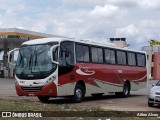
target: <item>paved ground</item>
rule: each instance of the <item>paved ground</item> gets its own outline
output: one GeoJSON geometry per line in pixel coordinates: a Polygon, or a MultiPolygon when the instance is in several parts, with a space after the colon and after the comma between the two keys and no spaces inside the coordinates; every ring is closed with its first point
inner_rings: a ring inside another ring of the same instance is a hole
{"type": "MultiPolygon", "coordinates": [[[[147,106],[147,94],[152,84],[156,83],[158,81],[150,81],[148,87],[141,90],[135,92],[131,92],[131,96],[127,98],[117,98],[113,95],[111,95],[107,94],[100,98],[94,98],[90,96],[87,96],[82,103],[76,104],[78,106],[95,106],[99,107],[98,106],[106,110],[110,109],[111,110],[137,111],[160,111],[160,107],[158,106],[151,108],[147,106]]],[[[29,97],[21,96],[17,96],[16,93],[14,85],[14,79],[8,79],[0,78],[0,98],[11,99],[22,99],[28,101],[40,101],[35,97],[29,97]]],[[[59,98],[55,98],[57,99],[52,99],[49,101],[50,103],[59,104],[63,104],[65,103],[75,106],[75,104],[71,103],[69,99],[59,98]]]]}

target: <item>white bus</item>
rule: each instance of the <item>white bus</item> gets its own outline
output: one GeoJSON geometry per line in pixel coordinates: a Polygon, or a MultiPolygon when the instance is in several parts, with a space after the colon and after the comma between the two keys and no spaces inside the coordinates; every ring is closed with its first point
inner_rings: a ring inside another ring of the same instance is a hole
{"type": "Polygon", "coordinates": [[[22,96],[38,96],[39,100],[43,102],[47,102],[50,97],[65,96],[70,96],[74,102],[81,102],[85,96],[85,94],[90,94],[93,96],[101,96],[107,92],[112,93],[120,97],[128,97],[131,90],[137,90],[146,86],[147,80],[146,56],[145,52],[138,51],[134,50],[126,49],[116,47],[111,44],[104,44],[96,43],[88,41],[71,39],[65,38],[45,38],[41,39],[31,40],[23,43],[20,47],[9,52],[8,62],[16,67],[15,77],[16,81],[15,85],[16,87],[17,95],[22,96]],[[19,51],[18,58],[15,64],[10,61],[10,57],[12,53],[17,50],[19,51]]]}

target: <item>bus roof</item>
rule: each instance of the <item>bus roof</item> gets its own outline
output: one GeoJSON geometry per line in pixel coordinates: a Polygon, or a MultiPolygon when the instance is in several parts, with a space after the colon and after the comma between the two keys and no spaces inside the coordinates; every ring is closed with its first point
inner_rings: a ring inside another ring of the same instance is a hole
{"type": "Polygon", "coordinates": [[[122,48],[118,47],[114,44],[107,41],[103,42],[105,41],[101,42],[103,41],[99,42],[91,40],[93,39],[89,39],[81,40],[83,39],[78,39],[63,37],[54,37],[50,38],[43,38],[31,40],[27,41],[21,44],[24,45],[31,45],[42,44],[50,42],[56,42],[61,43],[63,41],[69,41],[81,43],[90,45],[94,45],[103,47],[107,47],[113,49],[111,48],[116,49],[128,51],[131,51],[145,53],[144,51],[140,51],[127,48],[122,48]]]}

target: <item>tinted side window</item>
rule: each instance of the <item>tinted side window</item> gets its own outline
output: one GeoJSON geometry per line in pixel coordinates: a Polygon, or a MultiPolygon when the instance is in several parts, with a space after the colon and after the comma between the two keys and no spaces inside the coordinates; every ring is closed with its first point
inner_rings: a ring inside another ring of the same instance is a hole
{"type": "Polygon", "coordinates": [[[91,47],[91,52],[92,56],[91,59],[92,57],[92,62],[98,62],[98,51],[96,47],[91,47]]]}
{"type": "Polygon", "coordinates": [[[126,65],[126,53],[124,52],[120,53],[122,54],[122,64],[125,65],[126,65]]]}
{"type": "Polygon", "coordinates": [[[105,62],[107,63],[111,63],[111,54],[109,49],[105,49],[105,62]]]}
{"type": "Polygon", "coordinates": [[[86,62],[89,62],[89,47],[87,46],[83,46],[83,52],[84,60],[82,61],[86,62]]]}
{"type": "Polygon", "coordinates": [[[126,53],[121,51],[117,51],[117,64],[122,65],[126,65],[126,53]]]}
{"type": "Polygon", "coordinates": [[[60,58],[59,62],[61,62],[59,64],[63,66],[70,66],[74,64],[74,44],[71,42],[62,42],[61,45],[60,49],[60,53],[59,57],[60,55],[59,59],[60,58]]]}
{"type": "Polygon", "coordinates": [[[115,58],[115,51],[113,50],[109,51],[111,52],[111,63],[114,64],[116,63],[115,58]]]}
{"type": "Polygon", "coordinates": [[[137,54],[137,65],[141,67],[146,65],[144,64],[146,63],[145,60],[145,55],[143,54],[137,54]]]}
{"type": "Polygon", "coordinates": [[[116,52],[117,56],[117,64],[120,64],[121,66],[122,62],[122,56],[121,51],[118,51],[116,52]]]}
{"type": "Polygon", "coordinates": [[[128,63],[128,65],[135,66],[136,64],[136,60],[135,53],[127,53],[128,63]]]}
{"type": "Polygon", "coordinates": [[[99,63],[103,63],[103,49],[102,48],[98,48],[98,61],[99,63]]]}
{"type": "Polygon", "coordinates": [[[89,62],[89,47],[88,46],[80,45],[76,45],[76,57],[77,61],[85,62],[89,62]]]}
{"type": "Polygon", "coordinates": [[[106,49],[105,50],[105,62],[111,64],[115,64],[115,54],[114,50],[106,49]]]}
{"type": "Polygon", "coordinates": [[[82,45],[76,45],[76,57],[77,61],[83,61],[84,57],[83,59],[83,49],[82,45]]]}
{"type": "Polygon", "coordinates": [[[104,63],[103,62],[103,49],[102,48],[92,47],[91,48],[91,52],[92,56],[91,59],[92,57],[92,62],[104,63]]]}

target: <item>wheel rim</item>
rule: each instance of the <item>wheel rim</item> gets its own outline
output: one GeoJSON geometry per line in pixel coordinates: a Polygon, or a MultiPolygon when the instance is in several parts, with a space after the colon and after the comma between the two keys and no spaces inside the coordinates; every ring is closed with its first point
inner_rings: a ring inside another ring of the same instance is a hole
{"type": "Polygon", "coordinates": [[[82,93],[81,89],[77,89],[75,93],[77,101],[78,99],[79,101],[82,97],[82,93]]]}

